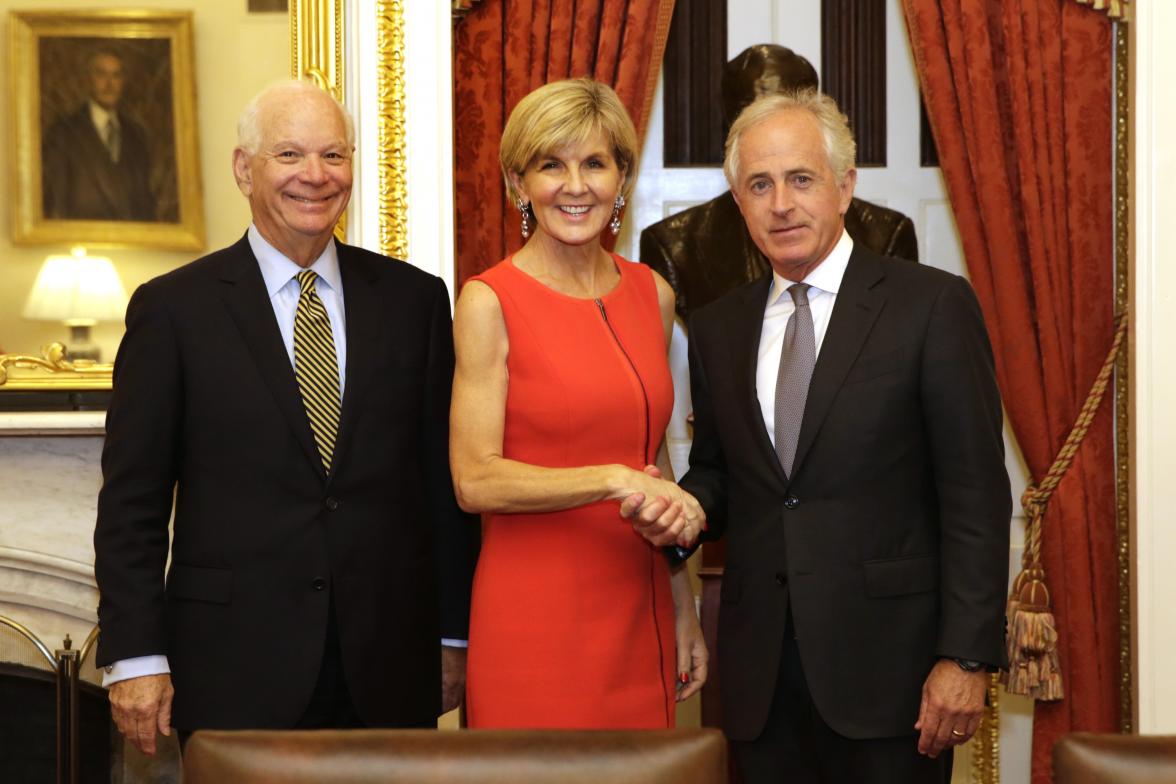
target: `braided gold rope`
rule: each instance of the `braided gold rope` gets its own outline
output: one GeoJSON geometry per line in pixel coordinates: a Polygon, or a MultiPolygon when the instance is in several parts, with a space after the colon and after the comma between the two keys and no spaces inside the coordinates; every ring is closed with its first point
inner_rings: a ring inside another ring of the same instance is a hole
{"type": "Polygon", "coordinates": [[[1113,342],[1107,357],[1102,366],[1067,438],[1045,477],[1039,484],[1030,483],[1021,497],[1021,503],[1029,521],[1026,533],[1026,545],[1022,559],[1022,566],[1026,569],[1040,564],[1041,535],[1042,521],[1049,499],[1073,461],[1098,411],[1113,373],[1116,360],[1124,341],[1128,328],[1127,312],[1123,311],[1119,317],[1113,342]]]}

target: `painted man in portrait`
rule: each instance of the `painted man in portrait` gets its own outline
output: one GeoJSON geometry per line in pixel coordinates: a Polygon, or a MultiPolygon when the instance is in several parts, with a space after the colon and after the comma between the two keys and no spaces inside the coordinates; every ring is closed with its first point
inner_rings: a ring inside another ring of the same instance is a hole
{"type": "Polygon", "coordinates": [[[83,79],[89,97],[75,110],[60,118],[46,132],[43,139],[42,164],[43,214],[48,219],[123,221],[153,221],[157,219],[150,178],[151,168],[147,131],[121,107],[126,79],[123,57],[110,50],[97,48],[87,59],[83,79]]]}

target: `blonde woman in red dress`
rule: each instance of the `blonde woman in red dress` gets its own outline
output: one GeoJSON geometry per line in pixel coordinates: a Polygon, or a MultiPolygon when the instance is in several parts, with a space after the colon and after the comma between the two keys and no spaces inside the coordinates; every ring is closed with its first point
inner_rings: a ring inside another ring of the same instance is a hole
{"type": "Polygon", "coordinates": [[[635,165],[637,133],[612,89],[586,78],[547,84],[524,98],[511,114],[502,138],[500,159],[509,192],[523,213],[524,248],[466,284],[455,309],[456,370],[451,418],[451,461],[457,497],[465,510],[483,514],[483,545],[475,578],[468,657],[467,706],[470,727],[575,728],[672,728],[675,702],[696,693],[706,678],[706,655],[686,568],[670,566],[662,547],[692,544],[706,521],[696,500],[673,483],[663,439],[674,398],[667,359],[674,298],[670,285],[648,268],[605,251],[601,233],[615,230],[635,165]],[[620,500],[669,501],[669,510],[650,526],[633,525],[619,516],[620,500]]]}

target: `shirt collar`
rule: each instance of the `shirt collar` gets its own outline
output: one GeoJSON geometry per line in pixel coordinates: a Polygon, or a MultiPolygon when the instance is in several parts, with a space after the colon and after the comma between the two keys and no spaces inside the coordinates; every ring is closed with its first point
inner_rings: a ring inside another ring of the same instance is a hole
{"type": "MultiPolygon", "coordinates": [[[[816,290],[836,295],[839,291],[840,285],[847,267],[853,247],[853,241],[844,227],[840,238],[824,260],[801,281],[816,290]]],[[[795,282],[784,278],[773,270],[773,280],[768,300],[769,305],[775,304],[795,282]]]]}
{"type": "MultiPolygon", "coordinates": [[[[266,287],[268,296],[272,299],[278,291],[286,285],[303,269],[286,257],[264,239],[254,224],[250,223],[247,235],[248,242],[258,262],[266,287]]],[[[339,268],[336,245],[333,236],[321,254],[310,267],[329,288],[337,292],[342,292],[341,274],[339,268]]]]}
{"type": "Polygon", "coordinates": [[[91,99],[89,103],[90,117],[95,127],[101,130],[105,130],[108,123],[113,122],[116,128],[118,125],[117,114],[106,109],[91,99]]]}

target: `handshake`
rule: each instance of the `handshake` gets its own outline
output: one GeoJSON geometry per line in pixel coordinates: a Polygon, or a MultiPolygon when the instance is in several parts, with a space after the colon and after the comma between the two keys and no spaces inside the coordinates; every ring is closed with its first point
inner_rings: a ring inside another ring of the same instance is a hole
{"type": "Polygon", "coordinates": [[[648,465],[641,472],[629,469],[624,490],[618,495],[621,499],[620,516],[631,521],[634,530],[655,546],[676,545],[685,548],[692,547],[701,532],[706,529],[706,515],[696,498],[673,482],[663,479],[660,471],[656,466],[648,465]]]}

